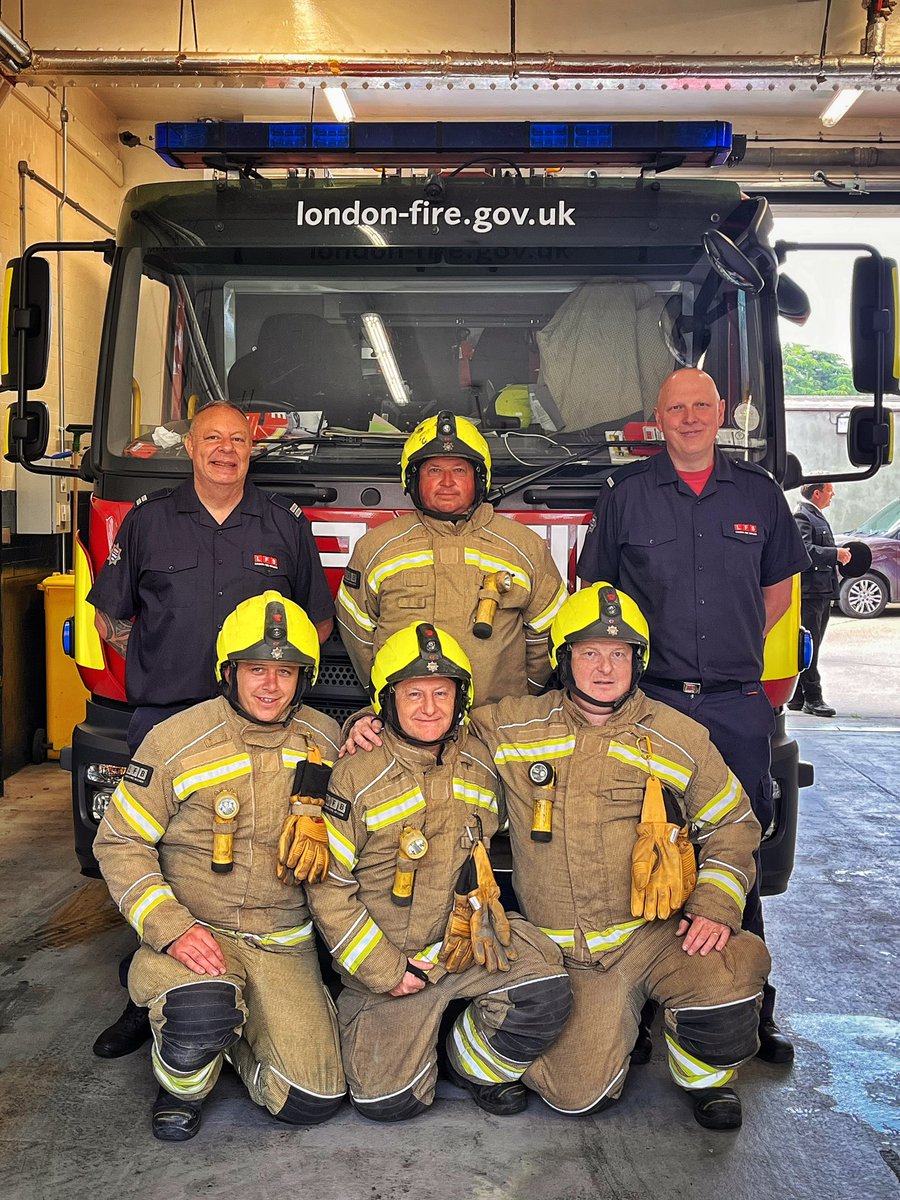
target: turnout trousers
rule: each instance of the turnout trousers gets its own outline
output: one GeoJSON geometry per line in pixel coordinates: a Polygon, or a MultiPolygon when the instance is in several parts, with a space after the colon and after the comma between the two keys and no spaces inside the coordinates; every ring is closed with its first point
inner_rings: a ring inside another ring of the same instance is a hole
{"type": "Polygon", "coordinates": [[[447,1039],[447,1055],[454,1070],[480,1085],[519,1080],[530,1063],[557,1038],[570,1011],[571,992],[561,953],[552,941],[518,916],[511,914],[512,943],[519,954],[507,973],[489,973],[476,964],[459,974],[446,974],[415,994],[399,997],[361,990],[350,983],[337,1000],[345,1070],[353,1103],[363,1115],[378,1120],[394,1120],[415,1115],[433,1102],[438,1072],[437,1041],[443,1012],[454,999],[472,1000],[454,1023],[447,1039]]]}
{"type": "Polygon", "coordinates": [[[159,1084],[173,1095],[193,1099],[205,1099],[216,1082],[226,1053],[256,1103],[290,1123],[316,1123],[337,1110],[345,1091],[334,1005],[322,982],[314,946],[273,950],[218,931],[214,934],[227,963],[223,976],[198,975],[170,956],[143,946],[137,951],[129,973],[129,990],[134,1003],[149,1008],[153,1036],[152,1067],[159,1084]]]}
{"type": "MultiPolygon", "coordinates": [[[[656,688],[648,684],[643,690],[653,698],[670,705],[703,725],[708,731],[713,743],[746,792],[753,812],[760,824],[764,836],[772,822],[774,814],[771,768],[771,739],[775,731],[775,714],[761,684],[745,685],[743,689],[720,693],[688,695],[678,691],[656,688]]],[[[763,912],[760,890],[760,858],[758,849],[754,854],[757,871],[754,883],[746,898],[742,928],[765,940],[763,912]]],[[[774,1012],[776,989],[766,980],[760,1019],[771,1019],[774,1012]]]]}
{"type": "Polygon", "coordinates": [[[646,923],[631,936],[611,964],[568,965],[573,994],[572,1013],[558,1041],[527,1070],[523,1081],[556,1110],[573,1114],[597,1111],[620,1096],[624,1085],[644,1003],[651,999],[663,1006],[669,1070],[676,1084],[689,1090],[727,1085],[742,1062],[753,1056],[758,1048],[757,1026],[761,990],[769,968],[769,955],[762,940],[746,932],[731,935],[723,951],[712,951],[705,957],[686,954],[676,933],[679,917],[646,923]]]}

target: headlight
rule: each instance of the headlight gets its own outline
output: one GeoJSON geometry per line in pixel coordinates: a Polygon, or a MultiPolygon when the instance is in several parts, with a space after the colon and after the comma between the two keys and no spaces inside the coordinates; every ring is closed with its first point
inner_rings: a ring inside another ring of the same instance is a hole
{"type": "Polygon", "coordinates": [[[125,774],[126,766],[98,763],[93,763],[86,768],[85,777],[87,782],[91,784],[110,787],[114,788],[125,774]]]}
{"type": "Polygon", "coordinates": [[[103,789],[93,793],[90,802],[90,808],[92,819],[99,824],[108,806],[113,794],[112,790],[108,789],[103,789]]]}

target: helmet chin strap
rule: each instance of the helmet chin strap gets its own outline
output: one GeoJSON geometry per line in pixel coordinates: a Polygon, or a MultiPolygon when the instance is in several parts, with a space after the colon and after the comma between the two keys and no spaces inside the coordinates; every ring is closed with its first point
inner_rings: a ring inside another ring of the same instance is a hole
{"type": "Polygon", "coordinates": [[[286,727],[291,721],[301,705],[306,686],[307,678],[306,672],[300,671],[293,699],[290,703],[284,718],[280,721],[263,721],[251,714],[242,707],[238,700],[236,664],[228,662],[221,670],[220,688],[223,695],[233,710],[246,720],[258,725],[268,727],[279,725],[286,727]]]}

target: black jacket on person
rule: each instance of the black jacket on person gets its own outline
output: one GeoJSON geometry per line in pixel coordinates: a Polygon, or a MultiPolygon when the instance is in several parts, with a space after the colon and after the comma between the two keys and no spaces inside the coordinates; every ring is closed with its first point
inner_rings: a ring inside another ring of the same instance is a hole
{"type": "Polygon", "coordinates": [[[801,595],[803,599],[831,597],[836,594],[838,582],[837,569],[837,552],[831,527],[823,512],[812,501],[801,500],[793,514],[812,563],[801,575],[801,595]]]}

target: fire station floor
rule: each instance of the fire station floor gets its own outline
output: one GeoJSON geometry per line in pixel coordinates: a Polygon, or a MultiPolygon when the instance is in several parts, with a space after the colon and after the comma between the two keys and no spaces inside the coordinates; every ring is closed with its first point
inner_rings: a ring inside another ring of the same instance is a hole
{"type": "Polygon", "coordinates": [[[881,1200],[900,1196],[900,992],[897,987],[898,817],[900,810],[900,722],[857,720],[796,723],[802,754],[814,762],[817,782],[803,793],[796,871],[789,892],[766,902],[781,1022],[797,1041],[797,1063],[789,1070],[754,1061],[740,1073],[745,1127],[735,1134],[706,1132],[694,1122],[687,1097],[669,1080],[658,1033],[650,1065],[632,1068],[621,1102],[596,1117],[570,1118],[552,1112],[534,1095],[527,1113],[505,1121],[482,1113],[467,1095],[442,1081],[431,1113],[395,1128],[367,1122],[347,1107],[331,1122],[311,1129],[286,1128],[255,1107],[227,1067],[205,1110],[203,1128],[191,1143],[171,1146],[152,1140],[148,1113],[155,1091],[147,1047],[129,1058],[107,1062],[91,1055],[93,1037],[123,1006],[115,965],[133,941],[100,882],[79,876],[71,848],[68,777],[54,763],[27,768],[8,782],[2,819],[0,938],[0,1194],[7,1198],[140,1198],[302,1196],[315,1200],[494,1200],[499,1197],[534,1200],[757,1200],[881,1200]]]}

